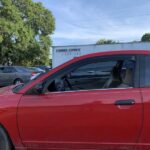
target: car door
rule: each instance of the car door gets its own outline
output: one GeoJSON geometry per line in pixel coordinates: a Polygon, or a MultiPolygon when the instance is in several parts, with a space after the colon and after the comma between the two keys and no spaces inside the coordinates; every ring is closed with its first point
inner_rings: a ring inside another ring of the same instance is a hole
{"type": "MultiPolygon", "coordinates": [[[[101,85],[99,89],[93,85],[88,90],[86,84],[84,89],[80,90],[76,88],[71,90],[65,91],[49,91],[49,87],[47,83],[45,85],[45,89],[43,94],[37,95],[31,92],[24,95],[20,101],[18,111],[18,122],[20,134],[21,138],[23,142],[27,147],[31,147],[35,149],[39,148],[44,149],[96,149],[119,150],[134,149],[138,141],[139,135],[141,130],[142,122],[142,109],[141,94],[139,88],[136,87],[135,81],[137,81],[138,74],[137,76],[131,76],[135,79],[132,86],[130,85],[126,86],[122,83],[114,88],[109,88],[103,89],[101,85]]],[[[107,65],[107,61],[115,61],[117,62],[121,60],[132,59],[133,56],[122,57],[118,56],[112,57],[108,57],[102,58],[96,58],[96,61],[105,61],[107,65]]],[[[45,82],[53,83],[53,78],[59,77],[63,74],[68,72],[62,69],[58,74],[54,75],[56,77],[51,77],[45,82]]],[[[86,61],[78,63],[78,67],[84,65],[86,61]]],[[[134,62],[136,66],[134,72],[138,67],[136,61],[136,56],[134,62]]],[[[122,64],[122,69],[125,70],[126,66],[122,64]]],[[[95,59],[93,60],[88,63],[95,63],[95,59]]],[[[103,73],[103,69],[99,71],[103,73]]],[[[121,76],[127,76],[121,74],[120,71],[121,76]]],[[[110,73],[110,79],[111,77],[111,71],[110,73]]]]}

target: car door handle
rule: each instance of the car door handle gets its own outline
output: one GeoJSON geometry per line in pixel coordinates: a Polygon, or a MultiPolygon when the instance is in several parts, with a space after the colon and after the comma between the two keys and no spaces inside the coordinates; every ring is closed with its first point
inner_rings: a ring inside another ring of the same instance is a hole
{"type": "Polygon", "coordinates": [[[135,104],[135,100],[131,99],[127,99],[129,100],[117,100],[115,103],[115,105],[134,105],[135,104]]]}

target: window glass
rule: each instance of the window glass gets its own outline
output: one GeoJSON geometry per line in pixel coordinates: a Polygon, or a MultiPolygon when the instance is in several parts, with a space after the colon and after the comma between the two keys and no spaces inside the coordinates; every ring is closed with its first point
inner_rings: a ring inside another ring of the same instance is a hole
{"type": "Polygon", "coordinates": [[[20,73],[27,73],[30,72],[26,69],[28,68],[22,67],[15,67],[16,71],[20,73]]]}
{"type": "Polygon", "coordinates": [[[141,76],[143,81],[142,82],[143,85],[141,86],[150,86],[150,56],[145,56],[143,60],[143,63],[144,67],[142,67],[142,69],[145,68],[143,74],[141,76]]]}
{"type": "Polygon", "coordinates": [[[3,73],[3,69],[5,68],[1,67],[0,68],[0,73],[3,73]]]}
{"type": "Polygon", "coordinates": [[[57,91],[69,91],[97,89],[119,88],[124,88],[133,87],[133,80],[135,68],[135,57],[133,56],[128,56],[130,57],[116,59],[112,60],[113,59],[107,59],[103,61],[98,61],[89,63],[82,65],[82,64],[71,72],[62,75],[53,80],[48,87],[48,91],[50,92],[57,91]]]}
{"type": "Polygon", "coordinates": [[[77,69],[71,73],[71,76],[74,77],[79,77],[81,76],[86,77],[90,76],[88,77],[97,76],[106,76],[110,75],[110,73],[112,69],[116,64],[116,61],[111,61],[109,62],[100,62],[88,64],[77,69]]]}
{"type": "Polygon", "coordinates": [[[12,67],[4,67],[3,72],[4,73],[11,73],[15,72],[15,69],[12,67]]]}

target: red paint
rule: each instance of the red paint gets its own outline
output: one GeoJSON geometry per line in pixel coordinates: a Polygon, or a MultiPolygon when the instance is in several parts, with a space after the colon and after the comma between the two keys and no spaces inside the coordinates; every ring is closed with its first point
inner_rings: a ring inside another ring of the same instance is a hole
{"type": "Polygon", "coordinates": [[[117,144],[121,142],[123,147],[136,142],[140,131],[142,120],[141,116],[142,110],[140,93],[138,89],[130,89],[130,95],[128,95],[128,90],[95,90],[87,92],[76,92],[54,93],[41,96],[24,96],[21,101],[19,105],[19,114],[18,118],[20,131],[21,136],[24,144],[29,146],[36,145],[40,148],[44,147],[47,148],[52,148],[56,147],[61,148],[67,147],[78,148],[78,149],[83,148],[87,149],[91,147],[92,148],[96,148],[100,149],[104,146],[100,143],[108,143],[107,148],[110,148],[114,145],[110,143],[117,144]],[[116,100],[124,99],[128,99],[130,98],[135,99],[137,104],[133,106],[130,106],[125,109],[121,106],[119,107],[114,105],[116,100]],[[38,132],[41,131],[41,134],[38,132]]]}
{"type": "Polygon", "coordinates": [[[28,149],[36,150],[40,149],[72,150],[82,149],[97,150],[103,149],[110,150],[121,150],[146,149],[150,149],[150,97],[150,88],[113,89],[69,92],[58,92],[40,95],[23,95],[26,91],[44,79],[63,68],[77,61],[88,58],[98,56],[122,54],[146,54],[150,55],[150,51],[137,51],[120,51],[97,53],[84,56],[74,59],[54,69],[26,86],[17,95],[11,91],[12,86],[0,89],[0,123],[7,131],[13,143],[18,150],[22,148],[28,147],[28,149]],[[123,100],[125,99],[134,99],[136,103],[131,106],[119,106],[114,105],[116,100],[123,100]]]}

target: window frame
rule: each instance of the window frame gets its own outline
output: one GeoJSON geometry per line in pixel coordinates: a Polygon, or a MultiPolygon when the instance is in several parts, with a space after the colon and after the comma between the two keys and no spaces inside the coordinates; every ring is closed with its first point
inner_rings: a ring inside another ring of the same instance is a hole
{"type": "MultiPolygon", "coordinates": [[[[73,92],[87,91],[102,90],[106,90],[117,89],[115,90],[121,89],[125,89],[138,88],[139,86],[139,74],[137,70],[139,69],[139,62],[138,55],[134,54],[117,54],[115,55],[98,56],[95,57],[87,58],[76,62],[64,68],[63,68],[50,76],[44,80],[43,79],[44,87],[42,92],[43,94],[52,93],[56,93],[73,92]],[[94,89],[78,90],[62,91],[46,92],[47,90],[48,85],[52,82],[55,78],[60,77],[76,69],[77,68],[82,67],[80,66],[85,64],[85,65],[89,63],[93,63],[99,60],[103,61],[107,61],[107,60],[111,61],[115,61],[116,60],[128,58],[130,56],[134,56],[135,58],[136,64],[134,72],[134,76],[133,87],[118,88],[114,88],[98,89],[94,89]]],[[[29,91],[26,93],[30,93],[29,91]]]]}
{"type": "MultiPolygon", "coordinates": [[[[140,78],[137,76],[139,76],[137,72],[137,70],[139,67],[138,62],[137,55],[131,54],[132,55],[128,54],[124,54],[122,55],[118,55],[102,56],[93,57],[86,59],[84,59],[78,62],[76,62],[76,63],[66,67],[65,69],[64,67],[64,70],[59,71],[54,75],[55,77],[56,78],[60,76],[63,76],[63,73],[65,76],[65,74],[70,72],[84,65],[86,65],[92,63],[101,62],[99,61],[104,62],[108,60],[111,61],[115,61],[116,59],[116,61],[120,59],[124,59],[129,57],[130,55],[131,57],[134,56],[135,58],[136,64],[134,72],[134,76],[133,79],[134,79],[133,83],[133,87],[128,87],[124,88],[123,89],[134,88],[139,87],[139,82],[137,78],[140,78]]],[[[49,93],[64,92],[72,92],[83,91],[100,90],[104,90],[108,89],[106,90],[113,89],[122,89],[122,88],[112,88],[98,89],[94,88],[96,89],[92,89],[78,90],[62,91],[49,92],[49,93]]],[[[50,82],[53,82],[51,81],[55,79],[53,78],[52,80],[51,76],[47,84],[48,86],[50,82]]],[[[45,86],[46,88],[44,90],[45,92],[47,87],[47,86],[45,86]]]]}

